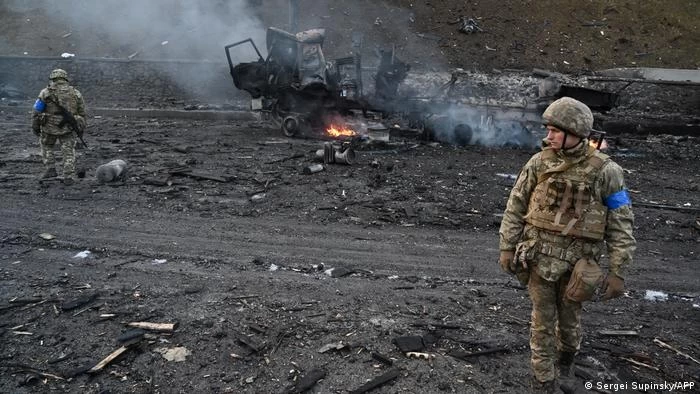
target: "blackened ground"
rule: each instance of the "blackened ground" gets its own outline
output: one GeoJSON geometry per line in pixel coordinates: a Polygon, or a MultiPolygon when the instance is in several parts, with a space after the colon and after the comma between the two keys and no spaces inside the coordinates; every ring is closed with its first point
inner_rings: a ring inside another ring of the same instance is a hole
{"type": "MultiPolygon", "coordinates": [[[[328,165],[324,171],[305,176],[302,169],[312,164],[321,140],[287,139],[263,122],[120,118],[93,118],[87,148],[79,151],[78,165],[86,169],[86,177],[68,188],[56,180],[37,182],[42,169],[35,139],[27,130],[27,116],[4,111],[2,121],[5,139],[0,151],[0,283],[0,392],[282,392],[302,375],[319,368],[327,375],[310,390],[316,393],[345,393],[396,367],[399,374],[376,393],[464,393],[525,392],[529,375],[528,325],[530,304],[526,291],[497,269],[497,228],[514,175],[533,152],[524,150],[450,146],[397,137],[388,145],[358,151],[355,165],[328,165]],[[96,374],[77,374],[122,346],[115,341],[132,321],[179,322],[175,333],[151,334],[96,374]],[[431,360],[407,358],[392,342],[393,337],[431,334],[439,339],[426,348],[431,360]],[[127,160],[131,167],[127,181],[101,185],[94,178],[95,167],[118,157],[127,160]],[[157,349],[185,347],[192,353],[182,362],[166,361],[157,349]],[[470,352],[500,348],[505,351],[460,360],[448,354],[455,350],[470,352]],[[67,310],[67,302],[95,294],[93,301],[67,310]],[[392,360],[391,368],[371,356],[376,352],[392,360]]],[[[700,380],[697,362],[653,341],[657,339],[698,360],[699,317],[698,270],[698,140],[686,136],[612,137],[610,153],[623,166],[635,206],[638,251],[626,283],[629,292],[620,300],[585,305],[583,345],[576,384],[581,391],[585,381],[633,384],[700,380]],[[601,330],[634,330],[637,336],[605,336],[601,330]],[[663,302],[646,299],[649,290],[662,292],[663,302]]]]}

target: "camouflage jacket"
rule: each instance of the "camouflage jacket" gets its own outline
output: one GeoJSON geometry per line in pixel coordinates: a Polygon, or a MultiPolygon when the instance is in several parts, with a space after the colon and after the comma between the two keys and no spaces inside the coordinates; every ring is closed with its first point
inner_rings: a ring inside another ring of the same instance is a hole
{"type": "Polygon", "coordinates": [[[77,121],[84,126],[86,115],[85,103],[80,92],[65,81],[59,79],[51,82],[49,86],[43,89],[39,94],[38,100],[41,100],[45,105],[43,112],[33,111],[33,127],[40,126],[42,132],[47,134],[60,135],[71,133],[73,131],[67,126],[59,127],[63,119],[62,113],[57,103],[73,114],[77,121]]]}
{"type": "Polygon", "coordinates": [[[542,175],[555,169],[564,167],[569,171],[585,172],[581,167],[587,165],[586,156],[590,153],[587,139],[582,144],[572,149],[555,152],[546,147],[530,159],[522,169],[511,192],[500,228],[499,250],[515,250],[517,258],[525,259],[536,270],[538,275],[547,280],[554,281],[573,266],[577,260],[584,257],[599,261],[603,250],[606,244],[610,262],[610,272],[623,278],[626,269],[631,262],[636,243],[633,234],[633,216],[630,199],[625,188],[622,168],[604,155],[597,155],[605,158],[594,175],[590,189],[591,206],[603,207],[604,213],[595,217],[603,217],[602,240],[591,237],[582,237],[571,234],[564,235],[560,232],[535,224],[527,217],[534,209],[532,205],[533,193],[542,179],[542,175]]]}

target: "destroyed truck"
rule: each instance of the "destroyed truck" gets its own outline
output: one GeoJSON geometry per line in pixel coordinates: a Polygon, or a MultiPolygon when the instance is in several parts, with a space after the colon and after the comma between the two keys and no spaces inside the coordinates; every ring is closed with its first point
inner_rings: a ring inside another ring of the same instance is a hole
{"type": "Polygon", "coordinates": [[[397,59],[392,51],[380,52],[380,63],[375,76],[374,94],[370,97],[364,94],[362,79],[362,36],[358,34],[353,35],[354,55],[326,61],[322,48],[325,37],[325,29],[313,29],[293,34],[270,26],[266,35],[267,56],[263,56],[251,38],[225,46],[230,71],[235,87],[249,93],[252,98],[252,109],[264,112],[276,123],[287,136],[294,136],[324,129],[337,117],[345,117],[357,111],[367,116],[368,112],[384,112],[384,103],[395,96],[399,85],[406,75],[410,67],[397,59]],[[233,64],[231,53],[232,48],[249,43],[258,55],[257,61],[233,64]]]}

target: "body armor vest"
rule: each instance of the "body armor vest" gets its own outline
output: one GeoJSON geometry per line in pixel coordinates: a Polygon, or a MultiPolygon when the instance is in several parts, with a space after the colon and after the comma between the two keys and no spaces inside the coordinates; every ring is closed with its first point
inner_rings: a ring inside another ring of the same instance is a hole
{"type": "Polygon", "coordinates": [[[48,134],[63,134],[72,132],[69,127],[65,127],[58,128],[63,120],[62,112],[57,103],[64,107],[68,111],[75,115],[78,108],[77,95],[74,90],[74,88],[66,83],[58,83],[47,88],[40,94],[40,98],[46,103],[46,108],[44,112],[48,115],[45,125],[48,126],[48,134]]]}
{"type": "Polygon", "coordinates": [[[560,235],[596,241],[601,241],[604,237],[608,209],[601,200],[594,195],[593,188],[596,179],[603,165],[609,157],[593,148],[589,148],[588,152],[581,158],[568,161],[558,157],[554,151],[547,149],[542,152],[542,168],[537,174],[537,185],[531,195],[525,220],[531,225],[560,235]]]}

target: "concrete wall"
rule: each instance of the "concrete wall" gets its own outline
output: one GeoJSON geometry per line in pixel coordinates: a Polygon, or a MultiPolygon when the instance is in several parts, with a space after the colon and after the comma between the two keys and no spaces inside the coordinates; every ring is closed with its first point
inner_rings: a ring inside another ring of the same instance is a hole
{"type": "Polygon", "coordinates": [[[47,85],[49,72],[56,68],[63,68],[69,73],[71,83],[79,89],[91,107],[131,107],[135,106],[153,108],[202,104],[220,105],[237,108],[245,107],[249,101],[249,97],[235,88],[229,73],[228,66],[222,53],[222,62],[171,61],[151,61],[120,59],[35,57],[0,56],[0,96],[12,98],[16,100],[33,100],[42,88],[47,85]]]}

